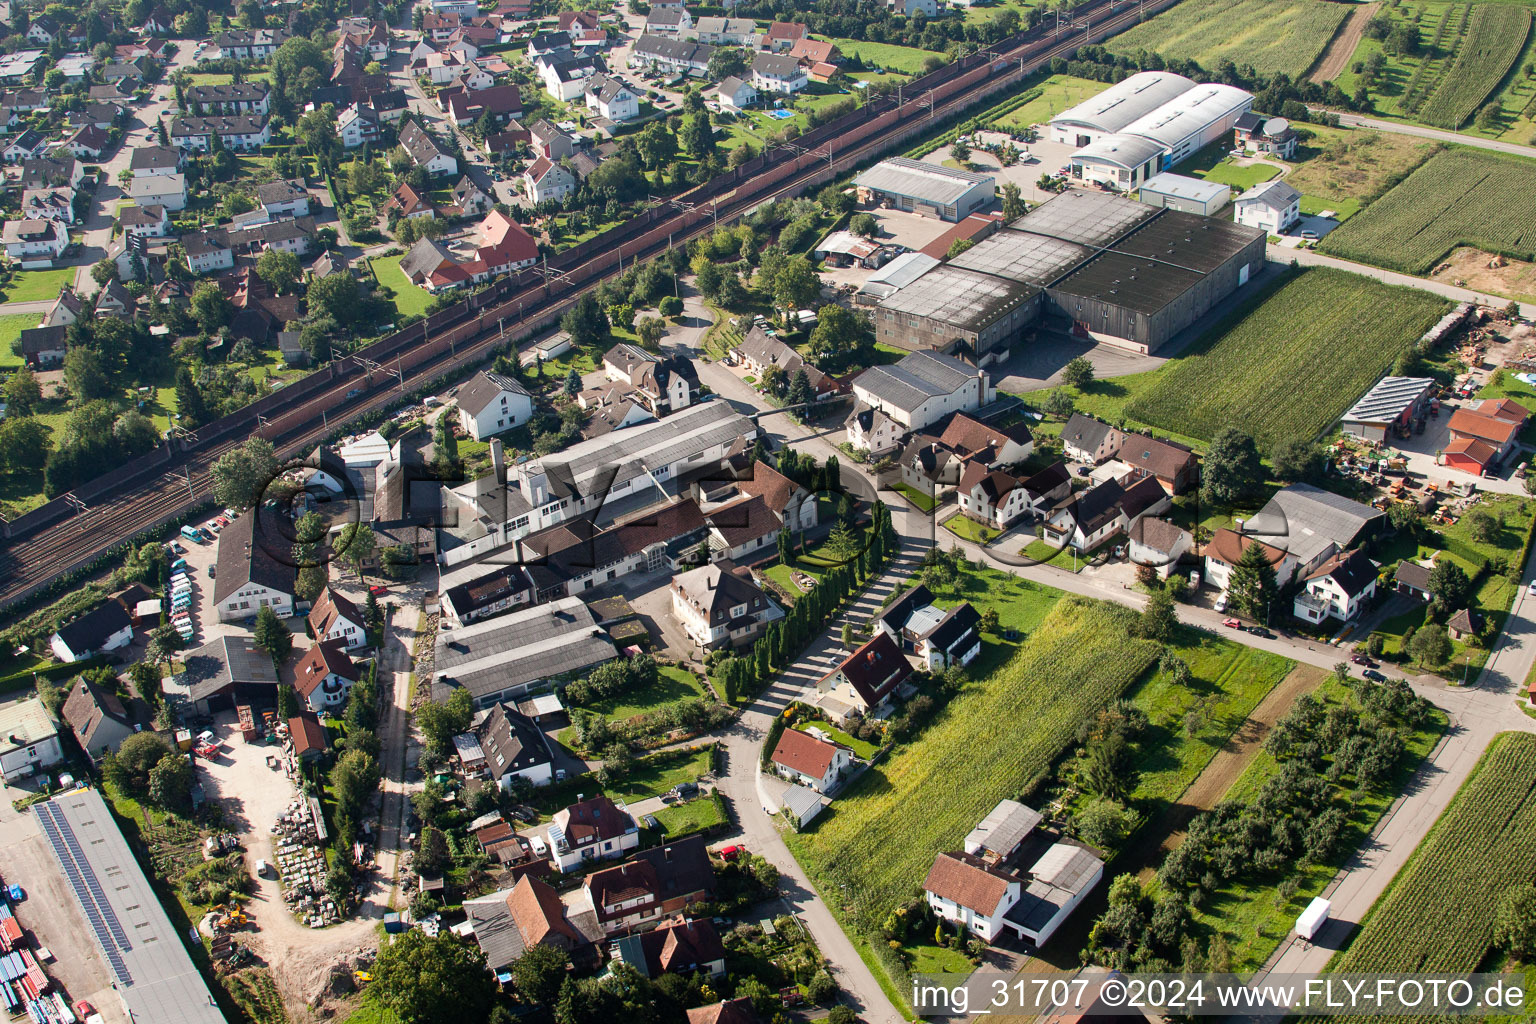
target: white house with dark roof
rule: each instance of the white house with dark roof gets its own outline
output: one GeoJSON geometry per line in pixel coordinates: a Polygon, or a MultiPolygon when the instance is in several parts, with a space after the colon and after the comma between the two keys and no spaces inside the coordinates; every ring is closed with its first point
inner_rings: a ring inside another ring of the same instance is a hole
{"type": "Polygon", "coordinates": [[[142,206],[132,206],[124,208],[119,215],[120,223],[126,235],[159,238],[167,236],[170,231],[170,221],[165,207],[157,204],[142,206]]]}
{"type": "Polygon", "coordinates": [[[816,703],[838,721],[844,721],[853,711],[869,715],[877,712],[887,704],[898,688],[911,675],[912,667],[895,640],[883,630],[854,651],[835,668],[818,681],[816,703]]]}
{"type": "Polygon", "coordinates": [[[1171,501],[1154,476],[1132,473],[1122,478],[1105,480],[1084,492],[1066,497],[1047,513],[1041,529],[1041,539],[1052,548],[1070,547],[1079,554],[1085,554],[1112,538],[1131,529],[1141,516],[1159,514],[1171,507],[1171,501]]]}
{"type": "Polygon", "coordinates": [[[947,610],[941,609],[932,603],[932,597],[926,586],[919,584],[898,597],[875,621],[879,630],[900,645],[902,651],[917,656],[930,671],[940,671],[952,665],[968,665],[981,651],[980,616],[967,601],[947,610]]]}
{"type": "Polygon", "coordinates": [[[501,789],[510,789],[514,779],[521,778],[534,785],[547,785],[553,781],[554,757],[543,731],[512,704],[503,702],[496,704],[478,720],[472,731],[485,757],[485,768],[489,776],[501,789]]]}
{"type": "Polygon", "coordinates": [[[270,128],[266,115],[221,115],[200,117],[186,115],[176,117],[168,134],[172,144],[190,152],[207,152],[211,147],[211,138],[216,134],[227,149],[241,151],[253,151],[270,142],[270,128]]]}
{"type": "Polygon", "coordinates": [[[715,564],[709,564],[677,575],[669,586],[673,615],[696,646],[706,651],[723,646],[742,645],[760,635],[770,622],[783,618],[784,613],[761,589],[748,580],[715,564]]]}
{"type": "Polygon", "coordinates": [[[20,264],[23,268],[46,267],[61,256],[69,243],[68,227],[56,220],[44,219],[6,220],[0,231],[0,244],[12,262],[20,264]]]}
{"type": "Polygon", "coordinates": [[[455,157],[443,150],[434,138],[413,120],[402,129],[399,137],[400,143],[415,165],[424,167],[430,176],[458,174],[458,163],[455,157]]]}
{"type": "Polygon", "coordinates": [[[1130,544],[1129,559],[1137,565],[1151,566],[1165,579],[1183,555],[1192,549],[1193,539],[1190,533],[1169,520],[1155,516],[1145,516],[1134,522],[1128,532],[1130,544]]]}
{"type": "Polygon", "coordinates": [[[1375,593],[1378,567],[1359,549],[1334,555],[1306,577],[1305,583],[1293,600],[1293,616],[1314,625],[1330,618],[1345,622],[1354,618],[1375,593]]]}
{"type": "Polygon", "coordinates": [[[533,414],[533,399],[529,392],[518,382],[507,376],[490,371],[484,371],[460,388],[456,403],[464,419],[464,426],[476,440],[484,440],[494,435],[527,423],[533,414]]]}
{"type": "Polygon", "coordinates": [[[304,704],[314,713],[339,710],[345,703],[351,688],[361,677],[361,668],[348,656],[344,643],[339,640],[325,640],[316,643],[306,652],[284,668],[284,682],[291,686],[304,704]]]}
{"type": "Polygon", "coordinates": [[[129,196],[138,206],[159,206],[170,212],[177,212],[184,209],[188,200],[188,193],[184,174],[179,173],[140,175],[137,171],[126,187],[129,196]]]}
{"type": "Polygon", "coordinates": [[[268,218],[274,220],[283,217],[308,216],[311,212],[309,192],[301,182],[292,180],[279,180],[258,185],[256,189],[256,198],[268,218]]]}
{"type": "Polygon", "coordinates": [[[218,537],[217,568],[213,598],[216,613],[220,621],[229,622],[253,618],[262,607],[270,607],[281,617],[288,617],[293,612],[295,568],[280,561],[274,551],[287,551],[291,544],[285,544],[274,530],[264,529],[257,535],[255,525],[259,517],[253,512],[246,512],[233,520],[218,537]]]}
{"type": "Polygon", "coordinates": [[[71,663],[85,660],[93,656],[126,647],[133,639],[133,626],[129,615],[119,602],[109,598],[91,610],[81,614],[60,626],[50,639],[50,650],[60,662],[71,663]]]}
{"type": "Polygon", "coordinates": [[[573,176],[559,164],[544,156],[539,156],[524,173],[523,180],[525,190],[531,200],[536,203],[549,199],[561,201],[575,192],[577,184],[573,176]]]}
{"type": "Polygon", "coordinates": [[[638,98],[622,80],[605,75],[597,74],[587,79],[584,89],[584,97],[587,108],[614,122],[623,122],[637,117],[639,113],[638,98]]]}
{"type": "Polygon", "coordinates": [[[758,92],[790,95],[805,89],[809,83],[808,71],[794,57],[767,52],[759,52],[753,58],[750,71],[750,83],[758,92]]]}
{"type": "MultiPolygon", "coordinates": [[[[995,395],[987,372],[968,365],[952,357],[929,351],[919,351],[907,355],[895,364],[870,368],[854,379],[852,387],[860,408],[878,410],[907,430],[920,430],[953,413],[978,409],[992,401],[995,395]]],[[[850,436],[850,442],[870,450],[868,445],[861,445],[850,436]]]]}
{"type": "Polygon", "coordinates": [[[751,82],[739,77],[729,76],[721,81],[717,88],[717,97],[723,110],[738,112],[743,111],[757,102],[758,92],[751,82]]]}
{"type": "Polygon", "coordinates": [[[1302,194],[1279,177],[1249,189],[1233,201],[1235,219],[1237,223],[1260,229],[1270,234],[1282,234],[1300,218],[1299,203],[1302,194]]]}

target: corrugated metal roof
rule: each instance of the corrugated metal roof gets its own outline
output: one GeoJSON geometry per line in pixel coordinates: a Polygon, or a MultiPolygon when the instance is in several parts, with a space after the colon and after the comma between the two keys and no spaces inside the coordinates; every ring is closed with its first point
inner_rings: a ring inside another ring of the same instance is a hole
{"type": "Polygon", "coordinates": [[[1389,376],[1382,379],[1354,404],[1341,418],[1345,421],[1379,423],[1390,422],[1416,401],[1429,389],[1435,386],[1436,381],[1430,378],[1418,378],[1389,376]]]}
{"type": "Polygon", "coordinates": [[[1035,285],[1047,285],[1091,257],[1092,250],[1076,243],[1031,232],[1005,229],[951,260],[949,265],[1035,285]]]}
{"type": "Polygon", "coordinates": [[[916,281],[882,301],[879,308],[899,314],[928,317],[964,330],[978,330],[1031,297],[1038,290],[1029,285],[942,264],[930,270],[916,281]]]}
{"type": "Polygon", "coordinates": [[[1130,170],[1141,166],[1159,157],[1167,147],[1162,144],[1139,135],[1124,133],[1104,135],[1073,153],[1069,160],[1076,162],[1092,162],[1130,170]]]}
{"type": "Polygon", "coordinates": [[[978,372],[951,357],[925,351],[909,354],[896,364],[871,368],[860,375],[854,382],[855,389],[862,389],[879,399],[900,408],[910,410],[926,399],[954,393],[978,372]]]}
{"type": "Polygon", "coordinates": [[[958,170],[906,158],[898,157],[882,161],[855,178],[854,183],[858,186],[884,193],[908,197],[940,205],[952,205],[973,188],[980,184],[995,183],[994,176],[958,170]]]}
{"type": "Polygon", "coordinates": [[[1202,131],[1212,123],[1236,110],[1252,105],[1253,95],[1237,87],[1219,83],[1206,83],[1185,92],[1123,128],[1125,134],[1143,136],[1171,149],[1192,135],[1202,131]]]}
{"type": "Polygon", "coordinates": [[[1149,71],[1133,75],[1051,119],[1051,125],[1078,125],[1106,132],[1118,132],[1132,122],[1195,87],[1195,82],[1171,72],[1149,71]]]}
{"type": "Polygon", "coordinates": [[[1146,180],[1141,187],[1142,193],[1149,192],[1206,203],[1218,200],[1224,201],[1230,194],[1230,187],[1221,183],[1165,172],[1146,180]]]}

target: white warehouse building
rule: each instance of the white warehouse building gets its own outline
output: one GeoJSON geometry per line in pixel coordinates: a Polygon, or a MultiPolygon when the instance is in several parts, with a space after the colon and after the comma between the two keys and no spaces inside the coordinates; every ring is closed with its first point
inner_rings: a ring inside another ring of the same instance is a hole
{"type": "Polygon", "coordinates": [[[1059,114],[1049,122],[1049,138],[1052,142],[1084,148],[1103,136],[1119,133],[1132,123],[1168,103],[1196,86],[1192,80],[1167,71],[1148,71],[1133,75],[1059,114]]]}
{"type": "Polygon", "coordinates": [[[1253,95],[1237,87],[1218,83],[1207,83],[1188,90],[1126,127],[1123,133],[1144,137],[1160,144],[1165,151],[1164,169],[1174,166],[1218,139],[1231,136],[1237,119],[1253,107],[1253,95]]]}
{"type": "Polygon", "coordinates": [[[1125,192],[1134,191],[1147,181],[1159,175],[1162,167],[1163,147],[1152,140],[1128,134],[1103,135],[1076,152],[1068,159],[1072,176],[1088,184],[1101,184],[1125,192]]]}

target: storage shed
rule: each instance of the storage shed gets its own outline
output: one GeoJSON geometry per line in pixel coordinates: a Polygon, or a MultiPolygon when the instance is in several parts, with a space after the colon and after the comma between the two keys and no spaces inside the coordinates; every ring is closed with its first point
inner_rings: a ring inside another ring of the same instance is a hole
{"type": "Polygon", "coordinates": [[[1344,414],[1341,420],[1341,428],[1344,434],[1375,442],[1385,442],[1389,433],[1404,436],[1428,411],[1436,381],[1431,378],[1400,377],[1388,376],[1379,381],[1344,414]]]}
{"type": "Polygon", "coordinates": [[[1138,199],[1147,205],[1207,216],[1211,216],[1225,207],[1231,198],[1231,187],[1221,183],[1165,172],[1154,176],[1141,184],[1138,199]]]}

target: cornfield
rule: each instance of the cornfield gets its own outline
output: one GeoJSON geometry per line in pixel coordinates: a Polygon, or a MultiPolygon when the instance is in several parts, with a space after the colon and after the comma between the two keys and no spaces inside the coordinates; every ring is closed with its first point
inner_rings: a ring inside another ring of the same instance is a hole
{"type": "Polygon", "coordinates": [[[1128,417],[1186,436],[1209,440],[1226,425],[1237,426],[1252,435],[1266,452],[1279,440],[1316,437],[1378,380],[1400,353],[1416,342],[1449,307],[1447,301],[1414,289],[1384,285],[1358,275],[1328,268],[1306,269],[1235,321],[1218,327],[1216,339],[1197,352],[1172,362],[1150,390],[1126,407],[1128,417]]]}
{"type": "Polygon", "coordinates": [[[1458,130],[1465,125],[1494,91],[1513,65],[1525,44],[1531,28],[1532,16],[1529,8],[1510,4],[1477,4],[1471,19],[1470,29],[1454,61],[1429,100],[1419,112],[1419,118],[1427,123],[1458,130]]]}
{"type": "Polygon", "coordinates": [[[1244,66],[1251,65],[1261,76],[1282,73],[1299,79],[1316,61],[1349,12],[1349,6],[1317,0],[1186,0],[1104,43],[1113,53],[1130,55],[1139,50],[1153,51],[1166,58],[1191,59],[1212,72],[1223,59],[1244,66]]]}
{"type": "Polygon", "coordinates": [[[1536,259],[1536,196],[1531,187],[1532,173],[1529,161],[1482,150],[1457,148],[1439,152],[1381,198],[1325,236],[1319,247],[1331,255],[1414,274],[1426,274],[1455,247],[1468,246],[1522,260],[1536,259]]]}
{"type": "Polygon", "coordinates": [[[253,1024],[289,1024],[289,1018],[270,972],[264,968],[251,968],[229,975],[224,983],[231,996],[253,1024]]]}
{"type": "Polygon", "coordinates": [[[1506,887],[1529,880],[1536,872],[1536,735],[1506,734],[1497,738],[1423,843],[1367,917],[1351,947],[1331,965],[1338,972],[1400,972],[1455,973],[1475,971],[1489,951],[1497,908],[1506,887]]]}
{"type": "Polygon", "coordinates": [[[902,749],[834,803],[832,813],[811,827],[795,844],[825,897],[850,903],[861,926],[870,927],[919,888],[937,853],[960,848],[964,836],[1002,799],[1019,797],[1043,777],[1087,715],[1123,692],[1157,659],[1158,644],[1129,637],[1127,610],[1075,597],[1063,598],[1010,661],[957,696],[914,743],[902,749]]]}

